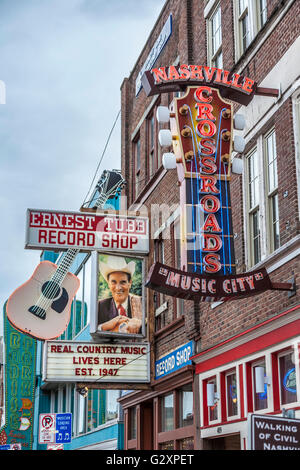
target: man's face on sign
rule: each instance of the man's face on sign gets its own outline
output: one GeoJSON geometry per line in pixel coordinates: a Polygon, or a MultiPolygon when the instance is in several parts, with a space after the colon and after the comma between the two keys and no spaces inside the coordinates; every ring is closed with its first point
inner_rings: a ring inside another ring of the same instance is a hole
{"type": "Polygon", "coordinates": [[[113,298],[117,304],[121,304],[127,299],[132,283],[127,274],[122,272],[114,272],[109,274],[108,281],[108,285],[111,291],[113,298]]]}

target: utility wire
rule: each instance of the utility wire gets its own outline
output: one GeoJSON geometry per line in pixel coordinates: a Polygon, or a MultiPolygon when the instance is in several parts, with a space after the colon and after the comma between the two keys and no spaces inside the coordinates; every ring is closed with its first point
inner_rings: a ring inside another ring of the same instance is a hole
{"type": "Polygon", "coordinates": [[[103,151],[99,162],[96,169],[94,176],[88,191],[86,195],[83,203],[82,206],[86,203],[87,198],[90,192],[96,178],[98,171],[103,159],[105,153],[109,142],[113,131],[114,129],[121,112],[121,110],[119,110],[119,111],[113,125],[111,129],[108,137],[103,151]]]}

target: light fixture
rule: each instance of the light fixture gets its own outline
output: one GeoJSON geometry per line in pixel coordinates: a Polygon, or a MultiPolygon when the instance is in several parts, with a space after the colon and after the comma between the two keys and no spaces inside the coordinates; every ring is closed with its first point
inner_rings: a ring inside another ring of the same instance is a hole
{"type": "Polygon", "coordinates": [[[163,167],[167,170],[176,169],[176,157],[174,153],[168,152],[170,153],[164,153],[162,157],[162,161],[163,167]]]}
{"type": "Polygon", "coordinates": [[[168,123],[170,119],[170,112],[168,107],[164,106],[158,106],[157,109],[156,114],[156,118],[159,123],[168,123]]]}
{"type": "Polygon", "coordinates": [[[243,173],[243,169],[244,165],[243,160],[240,158],[234,158],[232,161],[231,169],[233,173],[237,174],[241,174],[243,173]]]}
{"type": "Polygon", "coordinates": [[[234,128],[237,130],[244,130],[246,123],[244,115],[240,114],[235,114],[234,119],[234,128]]]}
{"type": "Polygon", "coordinates": [[[245,140],[240,136],[235,136],[234,138],[234,142],[233,146],[235,151],[239,153],[242,153],[244,151],[245,147],[245,140]]]}
{"type": "Polygon", "coordinates": [[[168,147],[172,145],[172,134],[170,130],[168,129],[161,129],[159,132],[158,139],[161,146],[166,146],[168,147]]]}
{"type": "Polygon", "coordinates": [[[88,394],[88,387],[77,386],[76,389],[77,392],[82,396],[84,397],[82,398],[86,398],[88,394]]]}
{"type": "Polygon", "coordinates": [[[258,367],[255,367],[255,389],[256,393],[264,393],[265,389],[265,384],[270,384],[270,380],[269,377],[265,376],[265,371],[264,367],[260,366],[256,366],[258,367]]]}
{"type": "Polygon", "coordinates": [[[214,406],[216,402],[219,398],[219,394],[216,392],[215,391],[215,384],[213,383],[207,383],[207,406],[209,407],[214,406]]]}

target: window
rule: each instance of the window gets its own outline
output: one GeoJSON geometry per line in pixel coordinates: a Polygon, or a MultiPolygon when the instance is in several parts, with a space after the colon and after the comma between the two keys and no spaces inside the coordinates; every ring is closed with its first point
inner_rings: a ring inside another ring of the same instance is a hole
{"type": "Polygon", "coordinates": [[[270,134],[265,137],[265,157],[266,161],[265,163],[267,171],[267,188],[268,208],[269,228],[270,250],[271,252],[275,250],[280,246],[279,223],[278,200],[278,189],[277,166],[277,159],[276,146],[275,133],[273,130],[270,134]]]}
{"type": "Polygon", "coordinates": [[[157,409],[158,413],[160,416],[160,427],[158,435],[159,449],[191,449],[194,441],[193,398],[193,392],[192,383],[190,382],[165,395],[160,398],[160,405],[157,409]],[[172,440],[170,440],[170,435],[172,434],[172,440]]]}
{"type": "Polygon", "coordinates": [[[170,431],[174,429],[174,397],[172,392],[171,394],[164,396],[161,401],[161,431],[170,431]]]}
{"type": "Polygon", "coordinates": [[[279,210],[277,167],[276,136],[274,128],[266,134],[258,137],[257,144],[246,156],[247,215],[247,258],[249,267],[253,266],[280,247],[279,210]]]}
{"type": "Polygon", "coordinates": [[[244,53],[261,28],[263,27],[267,20],[267,4],[266,0],[238,0],[234,3],[235,7],[236,29],[236,39],[237,59],[244,53]]]}
{"type": "Polygon", "coordinates": [[[261,258],[260,243],[260,237],[259,196],[259,178],[258,155],[257,149],[256,149],[250,153],[247,158],[248,165],[248,197],[249,211],[248,215],[249,219],[249,227],[250,249],[250,255],[251,265],[254,265],[259,262],[261,258]]]}
{"type": "Polygon", "coordinates": [[[239,32],[240,48],[241,54],[244,53],[250,42],[250,38],[249,17],[248,0],[239,0],[239,32]]]}
{"type": "Polygon", "coordinates": [[[254,410],[256,411],[266,409],[268,406],[268,387],[266,383],[264,385],[264,391],[262,392],[256,393],[256,376],[255,371],[257,367],[263,367],[264,369],[264,376],[266,376],[266,369],[265,362],[260,362],[262,363],[257,363],[252,366],[253,378],[252,377],[253,383],[253,388],[254,406],[254,410]]]}
{"type": "Polygon", "coordinates": [[[193,424],[193,397],[192,384],[187,384],[179,390],[179,427],[183,427],[188,426],[193,424]]]}
{"type": "Polygon", "coordinates": [[[88,391],[87,404],[87,431],[91,431],[97,427],[100,423],[99,422],[98,416],[99,406],[99,391],[97,390],[90,390],[88,391]]]}
{"type": "Polygon", "coordinates": [[[106,404],[105,408],[106,412],[105,421],[109,421],[118,417],[118,401],[117,401],[120,396],[120,391],[118,390],[106,390],[106,404]]]}
{"type": "Polygon", "coordinates": [[[129,411],[129,439],[136,439],[137,431],[137,418],[136,407],[132,407],[129,411]]]}
{"type": "MultiPolygon", "coordinates": [[[[218,419],[218,402],[216,399],[214,405],[209,407],[209,423],[218,419]]],[[[216,378],[213,379],[208,381],[207,383],[215,384],[214,385],[214,393],[217,393],[217,387],[216,378]]]]}
{"type": "Polygon", "coordinates": [[[153,176],[156,170],[156,166],[155,157],[156,159],[154,142],[155,126],[155,122],[153,112],[150,117],[147,119],[148,141],[148,166],[149,180],[153,176]]]}
{"type": "Polygon", "coordinates": [[[140,186],[141,180],[140,172],[141,166],[141,147],[140,138],[138,137],[136,141],[133,144],[133,153],[134,159],[135,175],[136,179],[135,182],[135,186],[133,186],[133,200],[135,200],[139,193],[141,189],[141,184],[140,186]]]}
{"type": "Polygon", "coordinates": [[[222,38],[221,15],[221,8],[219,4],[212,14],[208,20],[208,59],[210,65],[218,68],[222,68],[223,64],[222,55],[222,38]]]}
{"type": "Polygon", "coordinates": [[[294,357],[293,352],[289,352],[282,355],[280,355],[278,359],[279,363],[279,370],[280,390],[281,404],[283,405],[295,402],[297,401],[297,392],[296,371],[294,357]]]}
{"type": "Polygon", "coordinates": [[[256,0],[256,6],[257,22],[258,30],[261,29],[266,22],[267,20],[267,0],[256,0]]]}
{"type": "Polygon", "coordinates": [[[235,372],[231,372],[226,375],[226,387],[227,409],[227,416],[229,417],[236,416],[238,413],[238,404],[237,387],[236,374],[235,372]]]}

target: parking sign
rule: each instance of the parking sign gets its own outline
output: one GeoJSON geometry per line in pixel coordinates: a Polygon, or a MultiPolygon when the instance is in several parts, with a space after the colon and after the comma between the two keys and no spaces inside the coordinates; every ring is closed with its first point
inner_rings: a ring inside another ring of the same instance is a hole
{"type": "Polygon", "coordinates": [[[71,442],[72,426],[72,413],[46,413],[44,414],[40,414],[39,423],[39,444],[62,444],[71,442]]]}

